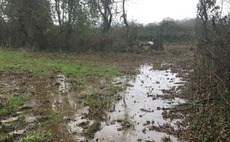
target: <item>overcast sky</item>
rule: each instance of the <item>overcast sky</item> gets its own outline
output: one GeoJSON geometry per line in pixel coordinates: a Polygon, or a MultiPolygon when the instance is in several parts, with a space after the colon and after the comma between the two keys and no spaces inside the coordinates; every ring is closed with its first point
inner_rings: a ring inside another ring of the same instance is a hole
{"type": "Polygon", "coordinates": [[[169,17],[174,19],[175,20],[181,20],[187,18],[192,18],[196,17],[196,12],[197,4],[199,0],[128,0],[127,5],[127,15],[129,20],[133,20],[144,24],[163,21],[164,18],[169,17]]]}

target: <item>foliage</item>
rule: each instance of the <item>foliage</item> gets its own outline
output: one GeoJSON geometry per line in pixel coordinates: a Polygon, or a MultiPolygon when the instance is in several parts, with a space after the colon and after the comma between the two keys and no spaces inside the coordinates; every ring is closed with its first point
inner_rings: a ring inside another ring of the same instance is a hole
{"type": "MultiPolygon", "coordinates": [[[[84,47],[90,38],[95,38],[90,35],[95,35],[95,30],[103,30],[99,34],[99,36],[107,37],[103,33],[108,33],[112,25],[114,18],[121,13],[125,14],[124,10],[121,12],[116,8],[121,6],[121,1],[109,0],[89,0],[85,1],[79,0],[31,0],[4,0],[0,2],[0,27],[1,25],[0,34],[1,32],[0,40],[0,44],[5,46],[16,47],[23,47],[40,49],[57,50],[61,51],[66,50],[75,50],[86,51],[90,48],[84,47]]],[[[128,23],[126,18],[125,24],[128,23]]],[[[125,5],[123,5],[123,9],[125,9],[125,5]]]]}
{"type": "Polygon", "coordinates": [[[173,21],[170,19],[166,19],[158,24],[151,24],[144,26],[127,20],[126,4],[127,0],[78,0],[2,0],[0,3],[0,45],[17,48],[23,47],[42,50],[57,51],[61,52],[66,51],[122,51],[129,46],[132,47],[135,40],[150,40],[154,38],[165,41],[167,43],[189,42],[193,41],[193,27],[191,26],[191,21],[173,21]]]}
{"type": "MultiPolygon", "coordinates": [[[[198,44],[195,55],[196,59],[196,67],[193,73],[194,78],[190,84],[190,98],[195,101],[190,117],[190,126],[186,132],[189,141],[200,141],[204,142],[215,141],[230,141],[230,121],[229,117],[230,113],[229,109],[230,105],[230,60],[229,34],[230,28],[230,20],[229,13],[225,15],[222,15],[223,5],[219,5],[215,0],[200,0],[198,7],[197,35],[198,44]]],[[[225,9],[225,11],[229,11],[229,9],[225,9]]]]}
{"type": "Polygon", "coordinates": [[[162,35],[163,40],[168,43],[190,43],[190,44],[195,42],[195,23],[195,19],[186,20],[180,21],[174,21],[173,19],[165,18],[160,24],[160,32],[162,35]]]}
{"type": "Polygon", "coordinates": [[[161,35],[164,43],[188,43],[193,44],[195,40],[195,19],[185,20],[179,21],[175,21],[172,19],[167,18],[162,21],[162,22],[158,24],[154,24],[152,23],[144,26],[143,24],[130,23],[129,28],[129,37],[131,41],[136,40],[146,41],[150,40],[155,39],[160,35],[161,35]]]}
{"type": "Polygon", "coordinates": [[[50,10],[49,3],[45,0],[16,0],[6,1],[8,0],[1,2],[1,14],[2,12],[1,18],[4,24],[4,31],[9,33],[4,35],[3,40],[4,42],[5,40],[5,44],[9,46],[21,47],[22,46],[32,47],[34,46],[38,47],[42,49],[48,45],[48,41],[47,40],[46,35],[52,23],[50,16],[50,10]]]}

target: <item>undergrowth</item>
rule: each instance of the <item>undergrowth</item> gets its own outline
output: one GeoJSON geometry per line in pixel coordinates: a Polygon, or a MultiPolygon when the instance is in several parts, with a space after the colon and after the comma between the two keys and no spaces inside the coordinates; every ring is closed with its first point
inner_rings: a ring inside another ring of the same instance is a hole
{"type": "Polygon", "coordinates": [[[187,95],[191,102],[189,106],[189,111],[189,115],[187,121],[189,120],[188,127],[184,132],[184,136],[186,140],[191,141],[203,142],[207,142],[214,141],[212,142],[225,141],[230,141],[230,117],[229,119],[230,113],[230,103],[229,105],[230,96],[229,89],[224,86],[223,82],[211,69],[206,71],[196,68],[193,73],[193,77],[189,84],[189,88],[187,91],[187,95]]]}
{"type": "Polygon", "coordinates": [[[196,59],[196,66],[193,72],[192,76],[187,92],[188,98],[192,100],[189,106],[188,125],[184,132],[184,136],[187,141],[198,142],[225,142],[230,141],[230,72],[230,43],[229,39],[230,23],[230,19],[229,14],[223,17],[219,14],[224,7],[213,1],[200,0],[198,7],[198,15],[197,26],[198,30],[197,32],[198,42],[196,51],[195,55],[196,59]]]}

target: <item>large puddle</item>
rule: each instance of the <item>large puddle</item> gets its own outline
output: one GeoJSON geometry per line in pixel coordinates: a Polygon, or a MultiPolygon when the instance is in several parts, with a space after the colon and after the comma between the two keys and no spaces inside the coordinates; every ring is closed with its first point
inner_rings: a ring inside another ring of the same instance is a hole
{"type": "Polygon", "coordinates": [[[134,76],[128,83],[126,78],[117,78],[113,81],[115,85],[119,85],[126,86],[126,89],[122,92],[118,94],[121,98],[120,101],[114,103],[114,104],[107,114],[108,116],[106,122],[101,122],[101,128],[95,135],[93,140],[88,140],[80,135],[84,130],[82,126],[87,125],[92,125],[96,122],[88,120],[85,116],[88,112],[88,108],[87,107],[77,111],[73,120],[68,124],[69,130],[75,137],[78,141],[106,142],[132,142],[136,141],[155,142],[160,142],[164,138],[173,141],[177,141],[176,137],[173,136],[170,132],[171,129],[176,129],[177,125],[174,124],[181,120],[179,119],[170,119],[170,117],[164,117],[164,114],[167,114],[167,110],[172,107],[181,103],[185,103],[185,100],[180,99],[177,95],[178,91],[178,86],[182,85],[183,81],[176,73],[172,73],[170,69],[168,70],[154,70],[152,66],[146,65],[142,65],[139,70],[139,75],[134,76]],[[160,129],[164,126],[166,126],[166,131],[160,129]]]}
{"type": "MultiPolygon", "coordinates": [[[[177,74],[173,73],[169,70],[153,70],[152,66],[146,65],[142,65],[139,70],[139,74],[132,79],[132,80],[128,82],[127,87],[125,91],[119,94],[123,98],[113,106],[113,111],[108,113],[109,118],[107,122],[102,122],[102,129],[95,134],[95,141],[114,142],[118,142],[125,141],[123,142],[145,141],[161,141],[163,137],[171,138],[171,141],[177,141],[176,138],[165,133],[155,131],[154,126],[160,126],[167,123],[169,125],[176,127],[175,123],[179,120],[164,119],[162,114],[169,108],[180,103],[184,103],[185,101],[177,97],[177,87],[183,83],[182,79],[178,77],[177,78],[177,74]]],[[[118,78],[117,81],[121,81],[118,78]]]]}

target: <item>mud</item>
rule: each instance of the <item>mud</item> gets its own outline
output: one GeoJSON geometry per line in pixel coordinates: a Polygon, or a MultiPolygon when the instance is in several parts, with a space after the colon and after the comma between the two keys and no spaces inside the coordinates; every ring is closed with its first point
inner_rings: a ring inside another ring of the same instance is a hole
{"type": "Polygon", "coordinates": [[[142,65],[139,70],[139,74],[127,83],[130,84],[124,92],[120,93],[123,99],[114,105],[114,112],[108,112],[108,121],[102,123],[101,130],[95,134],[95,141],[106,141],[104,142],[112,141],[116,142],[121,141],[131,142],[136,141],[161,141],[163,137],[169,137],[173,142],[178,140],[173,136],[171,132],[163,130],[162,126],[166,124],[166,123],[173,126],[172,129],[176,128],[175,121],[171,121],[170,119],[165,119],[162,114],[164,113],[165,109],[172,107],[175,105],[186,102],[185,101],[176,96],[178,92],[177,88],[183,81],[175,73],[171,73],[170,69],[168,70],[154,70],[152,66],[146,65],[142,65]],[[171,90],[171,93],[170,93],[165,90],[171,90]],[[153,129],[153,127],[160,128],[158,129],[153,129]],[[169,97],[164,97],[167,95],[169,97]]]}
{"type": "Polygon", "coordinates": [[[17,136],[22,135],[35,126],[38,127],[45,127],[40,122],[45,121],[52,111],[62,116],[61,121],[57,124],[47,126],[45,129],[54,133],[53,141],[70,141],[68,142],[81,141],[117,142],[120,141],[128,142],[139,141],[177,141],[175,131],[177,128],[177,124],[184,117],[179,115],[174,116],[168,110],[176,105],[186,102],[178,96],[179,92],[179,88],[184,82],[176,73],[172,73],[169,67],[154,71],[153,66],[145,64],[138,69],[138,74],[132,77],[127,76],[115,78],[114,81],[114,86],[119,86],[125,88],[125,90],[115,95],[115,101],[111,108],[108,110],[106,115],[102,114],[99,117],[104,119],[91,119],[90,108],[87,103],[79,102],[80,101],[85,101],[79,97],[79,94],[88,94],[92,93],[93,88],[89,85],[87,90],[80,92],[71,91],[71,84],[67,77],[61,74],[55,74],[51,76],[38,76],[34,74],[26,73],[2,73],[0,81],[1,85],[1,92],[0,97],[4,99],[7,95],[11,95],[17,93],[23,93],[30,96],[30,100],[23,105],[19,107],[18,111],[13,115],[6,117],[1,117],[1,128],[8,132],[10,135],[17,136]],[[18,120],[20,114],[24,114],[25,123],[26,125],[9,129],[4,126],[18,120]]]}
{"type": "Polygon", "coordinates": [[[131,78],[124,77],[114,78],[114,85],[126,87],[124,91],[117,94],[118,98],[114,103],[111,108],[107,113],[107,117],[106,121],[102,121],[100,127],[96,129],[96,132],[93,139],[91,139],[87,136],[85,137],[84,135],[87,128],[97,123],[95,120],[91,120],[86,117],[89,115],[89,108],[87,107],[78,110],[68,124],[68,128],[70,133],[74,136],[76,141],[86,141],[113,142],[118,142],[122,141],[126,142],[141,141],[177,141],[175,131],[177,128],[177,124],[183,117],[174,116],[170,115],[168,110],[178,104],[185,103],[185,100],[181,99],[178,95],[179,91],[178,87],[183,84],[182,78],[178,77],[176,73],[172,73],[170,69],[166,70],[154,70],[152,66],[145,64],[147,65],[142,65],[139,69],[139,74],[131,78]]]}
{"type": "Polygon", "coordinates": [[[66,118],[72,116],[77,109],[76,101],[72,98],[72,94],[69,93],[70,87],[69,83],[64,75],[56,74],[52,76],[40,76],[30,73],[11,72],[5,71],[7,72],[2,72],[0,80],[1,93],[0,94],[1,99],[3,99],[16,94],[24,94],[28,96],[29,100],[19,107],[16,112],[12,112],[9,116],[0,116],[0,121],[1,125],[0,130],[3,132],[13,136],[15,140],[19,137],[35,127],[40,127],[44,130],[45,129],[48,131],[52,130],[53,134],[57,134],[54,139],[55,141],[59,141],[63,139],[63,135],[67,135],[67,129],[63,122],[65,120],[61,120],[62,122],[54,125],[50,124],[44,125],[50,121],[49,118],[52,113],[60,114],[66,118]],[[8,127],[12,125],[15,127],[8,127]]]}

